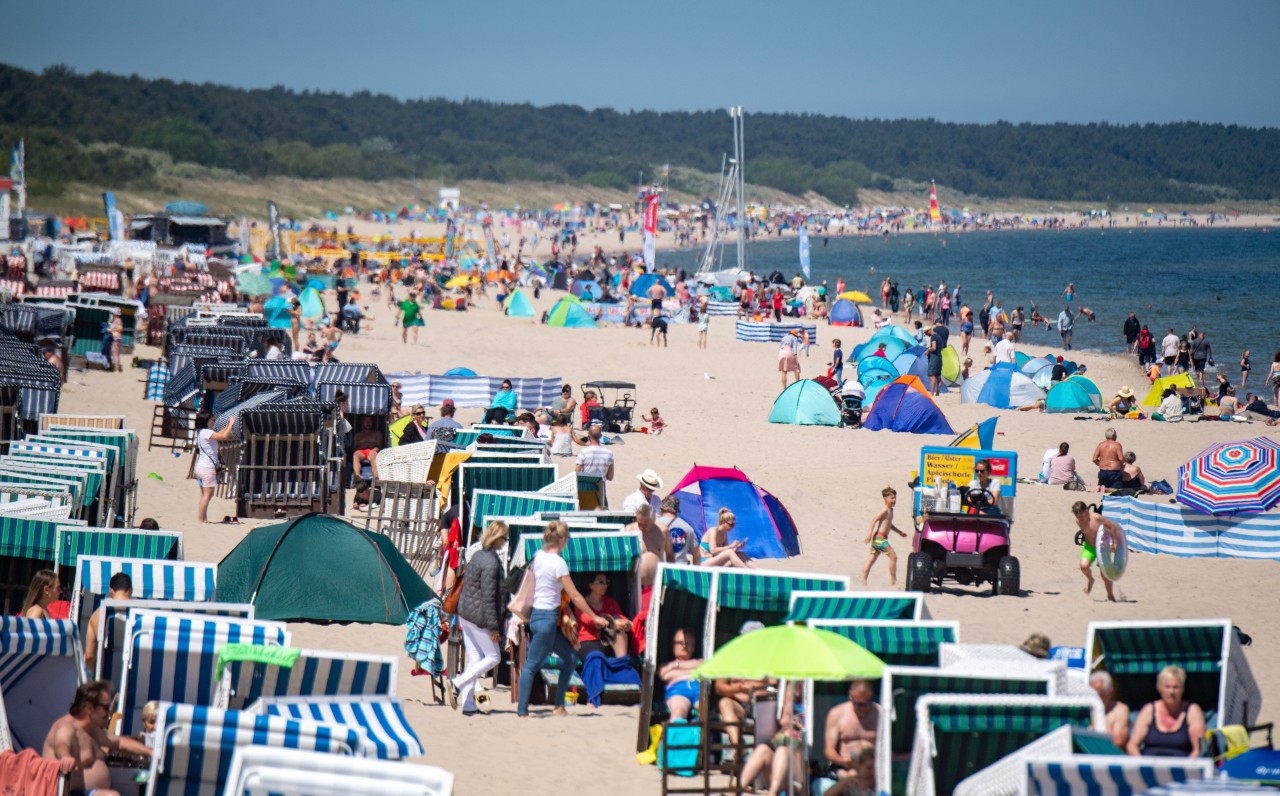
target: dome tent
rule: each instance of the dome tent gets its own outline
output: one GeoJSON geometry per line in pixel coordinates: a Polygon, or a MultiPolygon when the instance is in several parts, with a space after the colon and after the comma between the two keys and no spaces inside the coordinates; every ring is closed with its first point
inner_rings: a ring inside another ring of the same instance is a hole
{"type": "Polygon", "coordinates": [[[323,621],[404,624],[411,610],[436,596],[385,535],[361,530],[340,517],[311,512],[286,522],[253,529],[218,565],[216,601],[254,604],[258,619],[297,621],[323,621]]]}
{"type": "Polygon", "coordinates": [[[832,305],[828,315],[828,320],[831,325],[838,326],[862,326],[861,314],[857,306],[847,299],[837,299],[832,305]]]}
{"type": "Polygon", "coordinates": [[[1027,376],[1019,371],[1011,363],[1003,362],[996,364],[966,381],[960,388],[961,403],[983,403],[1003,409],[1012,409],[1029,405],[1045,397],[1045,393],[1027,376]]]}
{"type": "Polygon", "coordinates": [[[580,328],[596,328],[598,325],[594,318],[583,308],[579,300],[570,296],[559,299],[549,312],[547,324],[553,327],[580,328]]]}
{"type": "Polygon", "coordinates": [[[695,465],[670,492],[680,499],[679,516],[692,527],[699,538],[716,526],[719,508],[728,508],[735,514],[736,524],[729,534],[729,541],[744,541],[743,551],[752,558],[784,558],[801,554],[797,528],[787,509],[771,493],[751,482],[747,475],[736,468],[705,467],[695,465]]]}
{"type": "Polygon", "coordinates": [[[806,425],[839,426],[841,421],[840,407],[836,403],[829,391],[816,381],[805,379],[791,384],[776,398],[768,418],[769,423],[806,425]]]}
{"type": "Polygon", "coordinates": [[[1099,390],[1093,381],[1084,376],[1072,376],[1052,386],[1045,396],[1045,411],[1049,413],[1090,412],[1097,412],[1102,410],[1102,398],[1099,390]]]}
{"type": "Polygon", "coordinates": [[[506,300],[504,304],[504,313],[509,316],[514,317],[534,317],[534,311],[532,306],[524,292],[516,288],[506,300]]]}
{"type": "Polygon", "coordinates": [[[914,433],[955,434],[941,410],[929,395],[920,380],[913,376],[901,376],[880,390],[862,426],[873,431],[884,429],[914,433]]]}

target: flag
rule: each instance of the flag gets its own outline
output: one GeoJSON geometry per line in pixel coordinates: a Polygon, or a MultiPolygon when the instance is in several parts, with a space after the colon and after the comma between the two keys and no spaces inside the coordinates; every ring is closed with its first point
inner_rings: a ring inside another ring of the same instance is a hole
{"type": "Polygon", "coordinates": [[[931,222],[936,222],[940,220],[940,213],[936,189],[936,185],[931,180],[930,202],[929,209],[931,222]]]}
{"type": "Polygon", "coordinates": [[[799,257],[801,269],[806,280],[810,280],[810,243],[806,225],[801,225],[799,232],[799,257]]]}
{"type": "Polygon", "coordinates": [[[445,251],[444,256],[445,262],[453,262],[455,247],[456,225],[453,218],[448,218],[446,222],[445,251]]]}
{"type": "Polygon", "coordinates": [[[118,210],[113,192],[108,191],[103,193],[104,208],[108,224],[109,241],[124,241],[123,222],[123,214],[118,210]]]}
{"type": "Polygon", "coordinates": [[[491,268],[497,268],[499,263],[496,256],[496,248],[492,228],[492,216],[487,214],[482,224],[486,251],[486,257],[491,268]]]}
{"type": "Polygon", "coordinates": [[[0,241],[10,241],[10,199],[8,189],[0,189],[0,241]]]}
{"type": "Polygon", "coordinates": [[[656,265],[655,244],[659,204],[659,195],[655,193],[646,197],[646,202],[643,223],[643,257],[650,272],[654,271],[656,265]]]}
{"type": "Polygon", "coordinates": [[[268,200],[267,204],[268,210],[268,220],[271,238],[271,249],[267,254],[267,260],[282,260],[285,254],[279,229],[280,224],[278,207],[274,201],[268,200]]]}
{"type": "Polygon", "coordinates": [[[11,151],[11,163],[10,174],[18,199],[18,215],[24,215],[26,202],[25,169],[25,139],[20,139],[19,145],[11,151]]]}

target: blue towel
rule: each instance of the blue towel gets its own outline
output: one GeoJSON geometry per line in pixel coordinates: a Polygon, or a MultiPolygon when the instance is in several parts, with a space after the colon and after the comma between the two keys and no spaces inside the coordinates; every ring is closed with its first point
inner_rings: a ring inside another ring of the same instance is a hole
{"type": "Polygon", "coordinates": [[[589,653],[583,663],[581,676],[587,695],[587,701],[594,707],[599,707],[607,684],[619,684],[640,685],[640,678],[627,657],[607,657],[597,650],[589,653]]]}

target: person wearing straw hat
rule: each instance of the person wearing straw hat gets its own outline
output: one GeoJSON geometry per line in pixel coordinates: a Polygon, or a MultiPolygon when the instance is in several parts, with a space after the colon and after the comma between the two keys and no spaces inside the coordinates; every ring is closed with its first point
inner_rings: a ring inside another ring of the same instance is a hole
{"type": "Polygon", "coordinates": [[[660,509],[661,501],[657,494],[663,488],[663,481],[653,469],[647,469],[636,477],[639,483],[637,490],[627,496],[623,501],[622,510],[626,512],[633,512],[641,505],[646,503],[650,505],[656,515],[660,509]]]}
{"type": "Polygon", "coordinates": [[[1108,402],[1107,408],[1113,417],[1123,416],[1136,409],[1137,404],[1134,392],[1127,386],[1122,386],[1115,396],[1108,402]]]}

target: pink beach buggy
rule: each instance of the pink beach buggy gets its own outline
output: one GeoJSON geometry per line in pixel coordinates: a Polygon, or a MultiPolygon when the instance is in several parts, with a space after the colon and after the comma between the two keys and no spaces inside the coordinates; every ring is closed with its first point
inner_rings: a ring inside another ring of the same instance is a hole
{"type": "Polygon", "coordinates": [[[921,452],[918,482],[914,483],[913,512],[916,530],[907,563],[906,590],[925,592],[949,579],[965,586],[991,585],[994,595],[1019,595],[1020,572],[1018,559],[1011,554],[1011,531],[1017,480],[1017,454],[1012,452],[949,447],[924,447],[921,452]],[[999,498],[991,492],[968,488],[975,477],[975,466],[980,461],[990,462],[992,481],[999,483],[999,498]]]}

